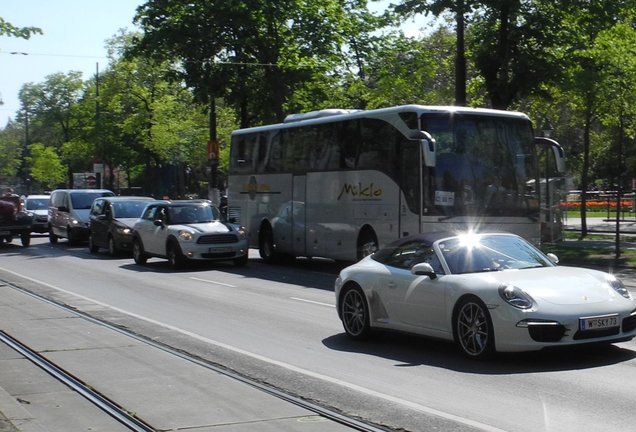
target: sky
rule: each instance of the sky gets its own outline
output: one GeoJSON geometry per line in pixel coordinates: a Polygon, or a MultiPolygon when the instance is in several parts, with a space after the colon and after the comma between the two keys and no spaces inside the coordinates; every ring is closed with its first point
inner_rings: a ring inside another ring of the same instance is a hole
{"type": "MultiPolygon", "coordinates": [[[[137,7],[146,2],[142,0],[0,0],[0,17],[17,27],[39,27],[44,31],[42,35],[34,35],[28,40],[4,36],[0,36],[0,96],[3,102],[0,106],[0,128],[4,128],[10,118],[14,120],[20,107],[18,96],[21,87],[27,83],[43,83],[48,75],[60,72],[81,71],[83,80],[87,80],[94,76],[98,67],[101,72],[107,68],[106,41],[118,33],[120,29],[136,30],[132,22],[137,7]]],[[[370,4],[371,10],[383,10],[391,1],[381,0],[370,4]]],[[[405,33],[412,33],[418,26],[417,22],[411,21],[406,24],[405,33]]]]}
{"type": "Polygon", "coordinates": [[[119,29],[125,28],[131,30],[135,29],[132,21],[138,6],[145,2],[141,0],[0,0],[0,17],[17,27],[39,27],[43,30],[43,35],[34,35],[28,40],[4,36],[0,36],[0,94],[4,103],[0,108],[0,128],[4,128],[9,118],[14,119],[20,107],[18,96],[20,88],[26,83],[42,83],[48,75],[59,72],[80,71],[85,81],[95,75],[98,63],[100,71],[107,68],[106,40],[117,34],[119,29]]]}

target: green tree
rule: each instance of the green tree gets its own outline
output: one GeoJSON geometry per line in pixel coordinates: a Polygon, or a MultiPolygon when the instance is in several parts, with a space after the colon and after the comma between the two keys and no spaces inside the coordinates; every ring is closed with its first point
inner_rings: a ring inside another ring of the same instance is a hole
{"type": "MultiPolygon", "coordinates": [[[[225,97],[229,105],[236,107],[241,126],[278,121],[284,119],[285,107],[294,91],[305,83],[319,77],[315,74],[334,69],[325,67],[325,63],[332,66],[335,59],[340,57],[344,44],[351,43],[360,49],[361,27],[352,26],[352,19],[366,4],[366,0],[320,0],[246,1],[236,2],[199,0],[183,4],[165,0],[150,0],[139,8],[136,18],[145,33],[137,45],[138,49],[178,61],[182,77],[201,102],[209,104],[216,98],[225,97]]],[[[210,135],[214,138],[216,133],[212,130],[210,135]]]]}
{"type": "Polygon", "coordinates": [[[455,18],[455,34],[456,34],[454,70],[455,70],[455,104],[461,106],[467,105],[467,70],[466,47],[465,35],[466,21],[466,15],[471,12],[474,3],[479,3],[469,0],[402,0],[392,8],[399,16],[408,17],[421,13],[427,14],[430,13],[438,17],[446,11],[453,13],[455,18]]]}
{"type": "Polygon", "coordinates": [[[407,38],[402,35],[391,38],[385,38],[384,43],[376,51],[373,59],[369,62],[368,73],[368,96],[370,108],[414,103],[427,104],[452,104],[454,96],[453,54],[454,37],[446,27],[440,27],[435,32],[420,39],[407,38]]]}
{"type": "Polygon", "coordinates": [[[42,34],[42,29],[35,27],[18,27],[6,21],[0,16],[0,36],[4,36],[15,37],[25,39],[30,39],[31,36],[35,34],[42,34]]]}
{"type": "Polygon", "coordinates": [[[24,138],[24,128],[19,124],[10,120],[6,127],[0,131],[0,176],[14,177],[18,175],[21,166],[24,138]]]}
{"type": "MultiPolygon", "coordinates": [[[[207,119],[201,106],[195,101],[191,92],[177,80],[169,79],[170,68],[168,63],[157,58],[140,55],[123,55],[131,46],[134,34],[121,33],[109,40],[109,69],[101,74],[99,82],[99,116],[95,130],[96,156],[113,169],[119,167],[126,173],[128,183],[134,183],[139,175],[147,175],[146,183],[157,187],[161,182],[160,168],[168,166],[177,168],[175,194],[184,195],[189,187],[188,178],[203,177],[207,160],[207,119]]],[[[158,186],[152,193],[165,194],[158,186]]],[[[97,94],[97,89],[93,86],[92,92],[97,94]]]]}
{"type": "Polygon", "coordinates": [[[53,147],[47,146],[39,143],[35,143],[28,146],[31,156],[27,157],[27,162],[31,165],[30,174],[33,180],[40,182],[46,189],[53,189],[64,183],[66,176],[66,169],[56,151],[53,147]]]}
{"type": "MultiPolygon", "coordinates": [[[[582,223],[581,236],[584,237],[588,234],[586,212],[587,191],[593,179],[592,169],[595,151],[593,147],[594,137],[606,137],[600,127],[600,121],[603,115],[603,102],[605,95],[602,70],[605,66],[601,51],[595,47],[599,34],[612,27],[623,18],[633,16],[634,6],[632,0],[606,0],[591,2],[584,0],[573,0],[561,5],[561,21],[557,27],[560,33],[557,39],[561,41],[561,46],[555,47],[552,53],[560,65],[562,73],[558,75],[559,79],[545,88],[556,104],[564,107],[561,111],[566,113],[560,122],[578,130],[580,134],[572,136],[572,142],[581,142],[580,148],[577,144],[569,146],[568,158],[578,160],[575,164],[580,167],[579,176],[579,183],[581,191],[581,213],[582,223]]],[[[606,138],[595,140],[603,147],[606,138]]]]}
{"type": "MultiPolygon", "coordinates": [[[[84,84],[80,72],[71,71],[67,73],[55,73],[47,76],[43,82],[38,84],[28,83],[23,85],[19,94],[21,106],[17,119],[25,124],[27,146],[33,142],[38,142],[48,146],[52,146],[59,151],[64,145],[68,148],[71,142],[76,144],[85,138],[83,131],[84,126],[78,111],[80,101],[84,93],[84,84]]],[[[68,167],[68,176],[70,184],[73,172],[86,170],[92,158],[83,153],[78,158],[74,152],[65,151],[61,153],[72,158],[64,160],[68,167]]],[[[84,142],[82,146],[89,146],[89,142],[84,142]]]]}

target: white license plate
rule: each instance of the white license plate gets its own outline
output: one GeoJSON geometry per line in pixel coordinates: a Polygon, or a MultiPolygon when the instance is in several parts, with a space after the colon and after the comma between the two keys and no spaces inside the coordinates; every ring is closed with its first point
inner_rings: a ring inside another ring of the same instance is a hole
{"type": "Polygon", "coordinates": [[[603,329],[615,327],[619,327],[618,315],[609,315],[607,316],[592,317],[584,318],[580,318],[579,323],[580,330],[590,330],[603,329]]]}
{"type": "Polygon", "coordinates": [[[9,235],[11,234],[10,231],[0,231],[0,235],[5,236],[5,235],[9,235]]]}
{"type": "Polygon", "coordinates": [[[232,250],[232,248],[209,248],[209,253],[218,253],[231,252],[232,250]]]}

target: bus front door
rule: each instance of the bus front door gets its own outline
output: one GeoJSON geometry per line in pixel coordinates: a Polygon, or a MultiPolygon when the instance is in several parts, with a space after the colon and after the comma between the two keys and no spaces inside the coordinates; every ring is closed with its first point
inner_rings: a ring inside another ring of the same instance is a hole
{"type": "Polygon", "coordinates": [[[292,247],[293,255],[298,256],[307,256],[306,245],[306,176],[294,176],[293,179],[292,192],[291,215],[292,247]]]}

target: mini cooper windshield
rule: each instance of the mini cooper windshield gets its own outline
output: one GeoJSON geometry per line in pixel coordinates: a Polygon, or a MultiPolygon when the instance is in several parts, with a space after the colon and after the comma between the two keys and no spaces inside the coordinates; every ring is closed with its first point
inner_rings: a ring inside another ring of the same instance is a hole
{"type": "Polygon", "coordinates": [[[220,215],[217,209],[209,205],[202,204],[204,205],[188,205],[178,206],[178,205],[169,207],[169,216],[170,224],[172,225],[204,223],[208,223],[220,219],[220,215]]]}

